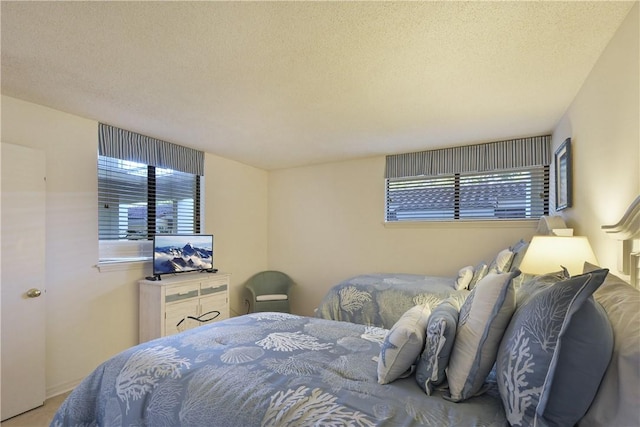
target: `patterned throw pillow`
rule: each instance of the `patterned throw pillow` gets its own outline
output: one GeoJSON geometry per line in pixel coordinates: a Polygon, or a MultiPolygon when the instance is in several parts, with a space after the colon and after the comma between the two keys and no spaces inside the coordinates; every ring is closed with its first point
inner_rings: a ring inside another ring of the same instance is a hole
{"type": "Polygon", "coordinates": [[[458,402],[469,398],[477,394],[481,390],[485,380],[495,361],[498,348],[504,332],[515,309],[515,292],[511,280],[521,272],[516,271],[508,273],[490,273],[479,282],[466,299],[460,311],[456,336],[448,367],[446,371],[450,393],[449,400],[458,402]]]}
{"type": "Polygon", "coordinates": [[[509,266],[509,270],[512,271],[518,268],[518,269],[525,254],[529,244],[524,240],[520,240],[515,244],[508,249],[513,253],[513,256],[511,262],[509,266]]]}
{"type": "Polygon", "coordinates": [[[454,343],[457,327],[460,302],[453,298],[448,298],[438,305],[433,311],[428,321],[425,346],[417,365],[416,370],[416,379],[420,387],[430,396],[434,387],[443,383],[446,377],[445,372],[454,343]]]}
{"type": "Polygon", "coordinates": [[[508,327],[498,352],[496,371],[499,389],[509,423],[513,426],[547,425],[572,426],[584,415],[591,404],[610,359],[613,345],[613,335],[606,313],[591,295],[602,283],[607,274],[607,270],[599,270],[594,272],[571,278],[541,289],[535,293],[519,307],[508,327]]]}
{"type": "Polygon", "coordinates": [[[387,384],[403,376],[416,362],[425,344],[427,322],[431,313],[429,306],[420,306],[415,306],[404,313],[387,334],[383,343],[379,357],[377,370],[378,376],[378,382],[381,384],[387,384]]]}
{"type": "Polygon", "coordinates": [[[514,256],[514,254],[510,248],[506,248],[499,252],[489,266],[489,273],[501,273],[509,271],[510,266],[514,256]]]}
{"type": "Polygon", "coordinates": [[[467,266],[460,269],[458,273],[458,277],[454,283],[454,289],[459,290],[464,289],[468,289],[469,285],[470,284],[474,274],[473,267],[471,266],[467,266]]]}
{"type": "MultiPolygon", "coordinates": [[[[541,290],[554,285],[559,282],[570,278],[570,275],[564,267],[563,270],[542,275],[520,274],[525,277],[523,284],[516,288],[516,309],[524,304],[536,293],[541,290]]],[[[517,281],[514,278],[514,286],[517,281]]]]}
{"type": "MultiPolygon", "coordinates": [[[[509,271],[514,271],[515,269],[519,269],[521,263],[524,257],[529,244],[523,240],[521,240],[509,248],[513,252],[513,256],[509,267],[509,271]]],[[[517,290],[522,284],[530,279],[535,276],[528,274],[524,273],[514,279],[514,288],[517,290]]]]}
{"type": "Polygon", "coordinates": [[[482,262],[481,261],[474,269],[474,273],[470,283],[468,287],[469,290],[472,290],[475,286],[479,280],[480,280],[486,276],[488,272],[488,267],[486,263],[482,262]]]}

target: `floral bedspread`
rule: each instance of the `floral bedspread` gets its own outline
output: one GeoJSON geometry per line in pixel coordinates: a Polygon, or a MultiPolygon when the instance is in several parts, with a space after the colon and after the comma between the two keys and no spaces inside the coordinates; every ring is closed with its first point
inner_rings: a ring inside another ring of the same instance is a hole
{"type": "Polygon", "coordinates": [[[411,377],[385,385],[378,384],[375,357],[379,354],[381,343],[387,331],[376,327],[277,313],[258,313],[229,319],[135,346],[103,363],[74,390],[56,413],[51,426],[287,426],[416,426],[420,425],[499,426],[507,424],[496,389],[461,404],[444,400],[439,393],[427,397],[411,377]]]}
{"type": "Polygon", "coordinates": [[[456,278],[405,274],[370,274],[356,276],[340,283],[331,288],[319,305],[316,312],[316,317],[325,319],[338,320],[381,327],[390,329],[394,324],[407,310],[416,305],[428,303],[434,306],[441,301],[449,297],[459,298],[462,302],[470,292],[466,290],[454,290],[454,283],[456,278]]]}

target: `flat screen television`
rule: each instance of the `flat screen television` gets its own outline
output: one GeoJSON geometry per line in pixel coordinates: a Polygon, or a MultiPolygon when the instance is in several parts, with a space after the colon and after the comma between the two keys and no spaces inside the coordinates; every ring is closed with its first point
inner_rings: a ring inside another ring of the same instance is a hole
{"type": "Polygon", "coordinates": [[[198,271],[213,270],[213,235],[207,234],[173,234],[171,235],[155,235],[153,241],[153,275],[159,278],[162,274],[169,274],[198,271]]]}

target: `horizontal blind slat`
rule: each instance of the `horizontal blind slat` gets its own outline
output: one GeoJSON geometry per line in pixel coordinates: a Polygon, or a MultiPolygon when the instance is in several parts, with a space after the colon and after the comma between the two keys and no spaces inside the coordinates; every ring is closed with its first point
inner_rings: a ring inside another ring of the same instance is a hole
{"type": "Polygon", "coordinates": [[[195,204],[198,175],[164,168],[150,167],[140,163],[102,156],[98,156],[98,196],[99,218],[99,240],[130,240],[147,239],[156,233],[193,233],[199,230],[199,215],[195,204]],[[155,194],[152,209],[147,206],[149,194],[155,194]],[[149,235],[148,222],[155,223],[155,230],[149,235]],[[147,177],[147,170],[152,170],[151,178],[147,177]]]}
{"type": "Polygon", "coordinates": [[[549,186],[548,181],[548,166],[511,170],[461,174],[447,176],[386,179],[386,221],[447,219],[465,219],[536,218],[548,213],[549,186]]]}

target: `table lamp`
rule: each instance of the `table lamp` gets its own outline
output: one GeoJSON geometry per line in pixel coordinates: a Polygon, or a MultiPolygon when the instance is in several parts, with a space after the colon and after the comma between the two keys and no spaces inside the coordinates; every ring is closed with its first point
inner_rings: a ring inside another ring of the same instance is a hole
{"type": "Polygon", "coordinates": [[[559,236],[534,236],[519,267],[523,273],[539,275],[561,270],[561,267],[565,267],[571,276],[582,274],[585,261],[597,265],[598,262],[587,238],[583,236],[573,236],[569,237],[559,236]]]}

